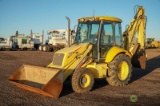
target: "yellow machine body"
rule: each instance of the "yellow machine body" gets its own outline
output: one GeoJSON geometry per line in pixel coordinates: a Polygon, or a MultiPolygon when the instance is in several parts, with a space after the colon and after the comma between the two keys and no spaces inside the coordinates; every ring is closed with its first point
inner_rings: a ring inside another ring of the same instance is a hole
{"type": "MultiPolygon", "coordinates": [[[[94,60],[90,57],[86,57],[87,54],[91,51],[92,47],[92,45],[87,43],[83,43],[79,45],[74,45],[68,48],[62,49],[58,51],[54,54],[53,60],[48,66],[48,68],[41,67],[29,65],[24,65],[22,66],[18,69],[10,76],[8,80],[13,84],[24,89],[41,94],[47,96],[49,96],[53,98],[58,98],[62,90],[63,86],[63,82],[72,74],[74,70],[79,68],[81,67],[85,67],[89,69],[93,72],[94,76],[94,78],[105,78],[107,73],[108,67],[106,63],[101,63],[97,64],[97,63],[92,61],[94,60]],[[62,64],[55,63],[58,61],[58,62],[62,64]],[[63,55],[63,58],[59,56],[63,55]],[[62,58],[61,60],[59,59],[62,58]]],[[[115,56],[116,55],[120,53],[124,53],[131,57],[131,55],[129,52],[118,47],[112,47],[108,53],[107,53],[105,62],[110,62],[115,56]]]]}
{"type": "Polygon", "coordinates": [[[158,48],[159,46],[159,42],[158,41],[154,41],[151,43],[151,47],[154,48],[158,48]]]}
{"type": "Polygon", "coordinates": [[[147,48],[159,48],[160,46],[159,47],[160,43],[160,42],[156,40],[154,39],[156,38],[147,38],[146,47],[147,48]]]}
{"type": "MultiPolygon", "coordinates": [[[[58,98],[62,90],[63,84],[63,82],[77,70],[81,68],[86,68],[92,72],[95,79],[96,78],[105,78],[108,70],[109,68],[109,63],[113,61],[114,58],[120,54],[125,54],[126,58],[132,59],[134,55],[137,48],[133,47],[131,43],[132,43],[132,38],[135,33],[135,30],[139,29],[138,33],[140,34],[138,42],[140,43],[140,49],[144,49],[144,38],[145,40],[144,33],[145,21],[140,22],[135,19],[134,19],[129,27],[129,30],[126,30],[126,35],[128,40],[127,41],[123,40],[125,42],[124,47],[120,46],[116,46],[116,44],[112,42],[112,47],[106,50],[104,57],[104,59],[101,63],[101,59],[99,54],[97,55],[97,59],[93,58],[93,55],[94,47],[97,46],[97,48],[95,51],[100,53],[99,48],[99,43],[94,44],[89,42],[74,43],[73,45],[67,48],[65,48],[55,52],[53,57],[53,61],[46,67],[41,67],[29,65],[24,65],[22,66],[13,73],[8,79],[9,81],[17,86],[33,92],[35,92],[43,95],[48,96],[55,98],[58,98]],[[136,23],[136,25],[134,24],[132,23],[136,23]]],[[[101,26],[103,23],[103,21],[113,23],[113,24],[117,23],[121,23],[123,21],[120,19],[115,17],[101,16],[96,16],[94,17],[86,17],[78,19],[79,24],[80,23],[95,22],[99,22],[101,26]]],[[[91,78],[89,78],[89,74],[83,74],[82,77],[82,81],[80,84],[84,88],[88,86],[91,80],[91,78]],[[86,82],[86,83],[82,84],[82,82],[86,82]],[[90,80],[86,81],[86,79],[90,80]]],[[[124,71],[129,69],[129,68],[125,61],[122,61],[120,66],[117,67],[120,68],[123,73],[125,73],[124,71]]],[[[140,16],[143,12],[143,8],[138,11],[137,17],[138,16],[140,16]]],[[[127,73],[122,76],[122,80],[126,78],[127,73]]],[[[100,36],[100,33],[101,32],[96,32],[95,36],[96,35],[100,36]]],[[[100,37],[99,38],[94,40],[100,41],[100,37]]]]}

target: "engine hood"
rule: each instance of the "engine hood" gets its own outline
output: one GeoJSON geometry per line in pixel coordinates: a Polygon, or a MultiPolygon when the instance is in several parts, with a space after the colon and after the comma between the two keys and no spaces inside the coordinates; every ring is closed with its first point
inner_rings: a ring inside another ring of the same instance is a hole
{"type": "Polygon", "coordinates": [[[75,59],[76,59],[78,55],[83,55],[83,54],[87,49],[89,45],[89,43],[80,43],[82,44],[77,44],[70,46],[72,47],[62,49],[56,52],[55,53],[53,57],[53,63],[52,61],[53,67],[62,68],[66,66],[70,63],[75,59]]]}

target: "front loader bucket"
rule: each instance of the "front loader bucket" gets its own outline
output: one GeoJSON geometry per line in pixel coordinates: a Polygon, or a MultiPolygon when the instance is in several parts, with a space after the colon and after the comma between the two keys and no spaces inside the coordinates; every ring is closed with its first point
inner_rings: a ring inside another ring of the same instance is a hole
{"type": "Polygon", "coordinates": [[[62,90],[63,84],[63,73],[60,69],[48,68],[41,67],[29,65],[22,65],[19,69],[8,78],[9,82],[10,82],[15,85],[21,88],[34,92],[47,96],[49,96],[53,98],[58,98],[62,90]]]}

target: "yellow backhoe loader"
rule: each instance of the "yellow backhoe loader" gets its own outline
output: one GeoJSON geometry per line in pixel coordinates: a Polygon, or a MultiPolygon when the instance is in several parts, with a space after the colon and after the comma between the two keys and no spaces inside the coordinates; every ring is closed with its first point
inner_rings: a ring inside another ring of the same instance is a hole
{"type": "Polygon", "coordinates": [[[160,43],[158,42],[160,41],[156,41],[155,38],[147,38],[146,47],[147,48],[159,48],[160,43]]]}
{"type": "Polygon", "coordinates": [[[69,77],[71,77],[71,81],[73,90],[78,93],[83,93],[87,92],[91,90],[94,84],[94,78],[106,78],[109,84],[115,86],[123,86],[127,84],[130,79],[132,70],[132,66],[141,68],[145,69],[146,58],[145,47],[145,38],[146,18],[144,9],[142,6],[138,6],[136,10],[137,10],[135,16],[126,31],[122,35],[122,31],[121,24],[122,20],[118,18],[114,17],[104,16],[99,16],[79,18],[78,21],[78,25],[76,33],[75,42],[72,46],[60,50],[54,53],[53,60],[47,67],[43,67],[28,65],[23,65],[8,78],[9,81],[17,86],[33,92],[39,93],[49,97],[58,98],[62,90],[63,86],[63,82],[69,77]],[[136,32],[138,35],[138,43],[133,45],[133,38],[135,38],[136,32]]]}

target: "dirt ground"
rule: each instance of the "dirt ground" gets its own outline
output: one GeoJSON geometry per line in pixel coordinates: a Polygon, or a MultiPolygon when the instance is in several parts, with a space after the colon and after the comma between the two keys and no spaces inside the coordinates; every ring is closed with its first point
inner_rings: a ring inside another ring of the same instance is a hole
{"type": "Polygon", "coordinates": [[[7,79],[13,72],[23,64],[28,64],[40,66],[44,66],[50,63],[52,60],[53,53],[51,52],[29,51],[0,51],[0,106],[106,106],[119,105],[117,106],[126,105],[142,105],[149,106],[153,105],[156,106],[160,105],[160,49],[147,49],[148,58],[146,71],[144,70],[133,68],[133,70],[131,80],[127,86],[121,87],[115,87],[108,85],[108,84],[105,79],[96,79],[95,82],[93,89],[88,93],[82,94],[78,94],[72,91],[71,85],[69,81],[65,81],[63,89],[59,99],[55,99],[48,97],[43,96],[39,94],[33,93],[17,87],[8,82],[7,79]],[[135,102],[131,102],[130,98],[132,94],[137,96],[137,101],[135,102]]]}

